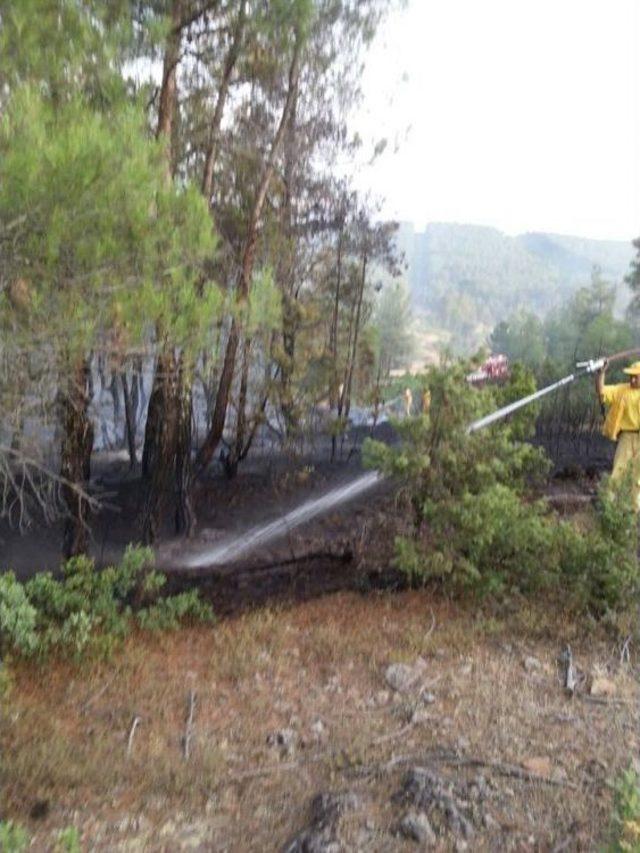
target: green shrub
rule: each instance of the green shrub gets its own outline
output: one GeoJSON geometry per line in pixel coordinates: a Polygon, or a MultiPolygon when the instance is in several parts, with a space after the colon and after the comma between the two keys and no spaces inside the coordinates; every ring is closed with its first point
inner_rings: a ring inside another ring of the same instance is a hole
{"type": "Polygon", "coordinates": [[[3,853],[21,853],[27,849],[29,845],[29,837],[25,829],[15,824],[11,821],[0,821],[0,850],[3,853]]]}
{"type": "Polygon", "coordinates": [[[11,674],[5,662],[0,660],[0,715],[4,707],[11,694],[13,683],[11,674]]]}
{"type": "Polygon", "coordinates": [[[612,840],[608,847],[609,853],[640,853],[640,776],[632,767],[620,774],[614,784],[614,807],[611,832],[612,840]]]}
{"type": "Polygon", "coordinates": [[[159,630],[177,627],[183,619],[209,620],[213,617],[210,607],[201,602],[196,591],[165,598],[157,597],[165,581],[165,576],[153,571],[153,553],[149,548],[127,547],[120,565],[96,571],[93,561],[84,556],[71,559],[63,567],[61,578],[56,578],[50,573],[40,573],[24,584],[19,583],[11,572],[0,576],[0,649],[27,656],[34,655],[44,657],[53,650],[79,658],[90,652],[108,654],[116,643],[126,636],[136,622],[144,628],[159,630]],[[137,609],[137,621],[134,617],[134,604],[137,609]]]}
{"type": "Polygon", "coordinates": [[[554,551],[557,556],[561,583],[571,594],[578,609],[587,609],[599,616],[623,609],[637,600],[640,589],[640,578],[638,558],[638,519],[633,509],[630,482],[623,482],[616,486],[605,480],[599,490],[597,503],[588,528],[582,531],[578,530],[569,522],[555,523],[554,540],[554,551]]]}
{"type": "Polygon", "coordinates": [[[510,382],[498,388],[473,389],[464,380],[465,367],[431,369],[425,377],[433,398],[429,414],[397,423],[402,444],[393,447],[370,441],[365,446],[365,463],[397,477],[407,517],[395,542],[395,563],[413,585],[435,582],[454,592],[472,592],[479,595],[528,594],[561,588],[565,604],[601,615],[624,606],[638,594],[637,523],[626,483],[613,491],[606,482],[587,530],[579,531],[571,522],[559,520],[544,501],[532,498],[536,490],[545,480],[550,466],[543,452],[524,441],[532,433],[536,411],[527,407],[509,420],[469,435],[466,426],[478,417],[534,390],[532,376],[523,369],[514,370],[510,382]]]}
{"type": "Polygon", "coordinates": [[[13,573],[0,574],[0,652],[4,653],[7,649],[12,648],[24,654],[30,654],[36,649],[38,642],[36,627],[37,619],[37,612],[35,608],[30,602],[22,585],[16,579],[13,573]]]}
{"type": "Polygon", "coordinates": [[[81,853],[80,837],[77,828],[71,826],[59,831],[55,848],[55,853],[81,853]]]}
{"type": "Polygon", "coordinates": [[[201,600],[196,589],[160,600],[151,607],[140,609],[136,615],[141,628],[152,631],[176,630],[183,620],[200,621],[213,621],[213,612],[210,606],[201,600]]]}

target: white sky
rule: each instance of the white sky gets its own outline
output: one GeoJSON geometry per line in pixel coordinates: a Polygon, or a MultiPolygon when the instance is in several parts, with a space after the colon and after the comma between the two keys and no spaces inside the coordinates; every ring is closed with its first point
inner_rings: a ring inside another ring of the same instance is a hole
{"type": "Polygon", "coordinates": [[[510,235],[534,229],[597,238],[632,239],[640,233],[640,0],[409,0],[406,10],[393,12],[367,56],[363,85],[365,100],[354,125],[366,139],[388,137],[389,145],[383,156],[357,173],[357,187],[386,197],[385,214],[423,226],[430,221],[455,221],[496,226],[510,235]]]}

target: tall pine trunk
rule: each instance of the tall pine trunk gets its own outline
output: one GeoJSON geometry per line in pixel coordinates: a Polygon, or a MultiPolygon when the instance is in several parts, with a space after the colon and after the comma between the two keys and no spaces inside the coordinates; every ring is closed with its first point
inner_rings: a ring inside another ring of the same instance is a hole
{"type": "Polygon", "coordinates": [[[137,387],[135,373],[132,379],[132,389],[130,389],[127,378],[126,370],[123,370],[120,377],[123,391],[125,414],[125,432],[129,455],[130,463],[130,469],[134,469],[137,463],[136,446],[136,424],[137,402],[137,387]]]}
{"type": "Polygon", "coordinates": [[[175,355],[165,346],[158,357],[149,403],[142,463],[143,493],[142,526],[142,537],[145,544],[151,544],[156,538],[162,521],[162,512],[168,493],[171,489],[174,473],[174,462],[178,430],[178,379],[175,355]]]}
{"type": "Polygon", "coordinates": [[[70,375],[67,387],[61,396],[61,416],[63,431],[63,437],[61,449],[61,475],[65,481],[62,488],[62,496],[66,509],[63,534],[63,556],[67,558],[86,553],[88,544],[88,530],[89,508],[81,493],[85,492],[90,478],[90,464],[94,438],[93,427],[88,416],[88,410],[90,399],[90,368],[86,359],[82,359],[76,365],[70,375]]]}
{"type": "Polygon", "coordinates": [[[247,428],[248,385],[251,342],[251,338],[245,337],[243,347],[241,374],[238,398],[236,428],[236,433],[234,442],[226,462],[226,471],[229,478],[235,477],[239,463],[243,457],[243,452],[245,447],[247,428]]]}
{"type": "MultiPolygon", "coordinates": [[[[191,532],[195,522],[190,498],[191,474],[191,379],[181,357],[177,359],[173,350],[165,340],[158,358],[148,408],[142,463],[143,490],[142,537],[147,544],[154,541],[161,526],[163,511],[168,495],[172,493],[175,503],[174,511],[176,527],[179,532],[191,532]]],[[[177,68],[179,64],[183,22],[183,0],[173,0],[171,8],[171,27],[166,39],[163,66],[163,77],[160,94],[157,131],[157,138],[165,141],[166,174],[168,182],[172,181],[175,169],[175,149],[173,145],[178,96],[177,81],[177,68]]]]}
{"type": "Polygon", "coordinates": [[[193,437],[192,432],[193,416],[193,368],[183,353],[179,360],[177,398],[177,424],[175,448],[175,482],[176,486],[175,501],[175,532],[189,537],[193,532],[196,521],[196,517],[192,499],[192,449],[193,437]]]}
{"type": "MultiPolygon", "coordinates": [[[[261,219],[269,188],[275,171],[276,161],[281,149],[293,105],[300,72],[300,59],[302,46],[301,37],[297,36],[289,71],[287,94],[276,133],[273,139],[253,204],[242,254],[242,259],[236,298],[239,304],[245,303],[249,295],[253,273],[261,219]]],[[[230,397],[240,336],[240,331],[238,322],[234,316],[230,328],[211,426],[197,456],[196,466],[198,471],[204,471],[211,461],[223,434],[230,397]]]]}

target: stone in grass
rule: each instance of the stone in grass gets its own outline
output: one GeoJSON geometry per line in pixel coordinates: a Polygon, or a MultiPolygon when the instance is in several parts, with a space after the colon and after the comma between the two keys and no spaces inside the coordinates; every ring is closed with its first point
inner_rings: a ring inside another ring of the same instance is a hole
{"type": "Polygon", "coordinates": [[[615,682],[605,677],[594,677],[592,680],[590,690],[590,694],[595,697],[601,697],[606,698],[615,696],[617,689],[615,682]]]}
{"type": "Polygon", "coordinates": [[[433,722],[433,717],[427,710],[419,708],[415,708],[411,714],[410,720],[411,724],[415,725],[430,724],[433,722]]]}
{"type": "Polygon", "coordinates": [[[524,658],[523,662],[523,666],[525,670],[530,673],[542,670],[542,665],[539,659],[531,655],[529,655],[524,658]]]}
{"type": "Polygon", "coordinates": [[[327,735],[327,727],[321,719],[317,719],[311,726],[311,730],[313,737],[316,741],[320,741],[326,739],[327,735]]]}
{"type": "Polygon", "coordinates": [[[534,775],[544,778],[550,778],[552,774],[553,768],[550,758],[546,756],[532,756],[525,758],[522,762],[522,766],[525,770],[534,775]]]}
{"type": "Polygon", "coordinates": [[[418,679],[418,674],[414,668],[405,664],[400,663],[389,665],[385,672],[385,681],[395,692],[408,692],[414,687],[418,679]]]}
{"type": "Polygon", "coordinates": [[[267,738],[267,745],[274,747],[279,748],[282,754],[287,755],[294,754],[297,740],[297,733],[292,729],[283,729],[271,734],[267,738]]]}
{"type": "Polygon", "coordinates": [[[432,846],[436,844],[437,838],[427,816],[424,812],[420,812],[410,811],[404,816],[399,825],[399,832],[406,838],[414,841],[424,846],[428,845],[432,846]]]}
{"type": "Polygon", "coordinates": [[[488,811],[483,814],[483,825],[487,830],[492,832],[501,829],[500,824],[493,817],[488,811]]]}
{"type": "Polygon", "coordinates": [[[440,776],[430,768],[422,767],[414,767],[405,775],[401,790],[392,798],[397,802],[404,802],[412,805],[419,811],[430,811],[434,809],[445,817],[449,829],[454,835],[469,839],[474,836],[474,828],[470,820],[465,813],[469,808],[469,803],[459,797],[455,790],[452,780],[440,776]]]}
{"type": "Polygon", "coordinates": [[[336,793],[329,792],[317,794],[311,802],[310,813],[310,824],[282,848],[284,853],[340,853],[344,849],[338,837],[338,825],[343,815],[347,812],[353,811],[360,806],[360,798],[353,792],[336,793]]]}

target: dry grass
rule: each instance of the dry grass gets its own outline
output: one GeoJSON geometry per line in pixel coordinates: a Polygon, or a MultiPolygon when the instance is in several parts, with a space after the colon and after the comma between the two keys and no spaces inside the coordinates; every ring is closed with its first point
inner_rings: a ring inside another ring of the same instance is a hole
{"type": "MultiPolygon", "coordinates": [[[[615,650],[602,639],[580,637],[580,628],[541,611],[523,609],[504,617],[432,603],[424,593],[364,596],[341,594],[286,609],[266,609],[205,629],[186,630],[157,638],[135,637],[110,662],[77,669],[67,665],[17,668],[1,732],[3,812],[36,833],[33,849],[50,849],[52,833],[68,824],[78,825],[87,848],[110,850],[136,839],[148,850],[174,850],[201,842],[203,849],[276,850],[302,825],[309,798],[319,790],[358,789],[365,803],[345,826],[350,849],[399,850],[412,847],[389,832],[399,813],[390,800],[402,774],[401,766],[390,768],[389,760],[400,755],[420,756],[443,749],[496,762],[521,763],[532,757],[549,758],[553,780],[576,782],[578,790],[501,777],[486,770],[498,786],[493,816],[499,827],[476,838],[473,849],[548,849],[570,837],[573,849],[591,849],[603,837],[612,799],[605,782],[638,751],[637,669],[619,666],[615,650]],[[604,672],[616,683],[616,700],[603,704],[564,697],[554,661],[565,641],[572,641],[577,664],[586,674],[604,672]],[[390,662],[414,663],[419,656],[425,660],[424,678],[436,699],[421,722],[406,726],[419,701],[414,694],[393,695],[384,682],[384,670],[390,662]],[[192,757],[186,763],[181,750],[190,689],[197,695],[192,757]],[[297,750],[287,757],[267,742],[270,734],[289,727],[297,733],[297,750]],[[48,804],[48,816],[37,820],[28,816],[37,802],[48,804]],[[142,717],[127,758],[127,741],[133,717],[142,717]],[[527,671],[522,661],[533,654],[541,664],[527,671]],[[321,719],[324,733],[313,729],[321,719]]],[[[448,770],[462,778],[473,770],[448,770]]]]}

